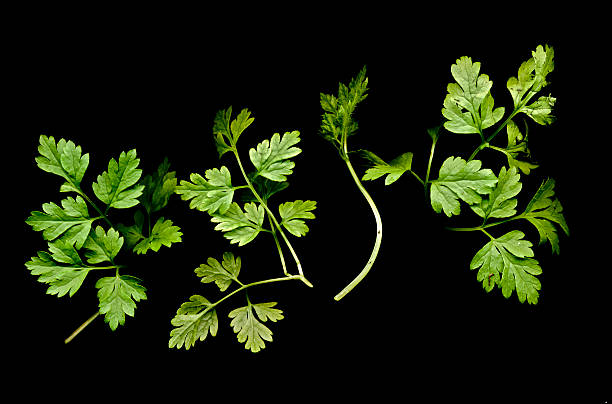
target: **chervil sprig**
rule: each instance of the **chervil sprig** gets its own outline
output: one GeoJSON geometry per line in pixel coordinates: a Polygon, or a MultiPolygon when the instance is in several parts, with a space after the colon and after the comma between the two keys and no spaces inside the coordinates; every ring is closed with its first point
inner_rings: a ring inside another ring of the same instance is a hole
{"type": "Polygon", "coordinates": [[[374,165],[365,172],[363,180],[372,180],[386,175],[385,185],[393,183],[405,172],[411,172],[428,192],[430,203],[435,212],[451,217],[462,214],[461,206],[465,204],[481,219],[481,224],[473,227],[446,227],[453,231],[480,231],[490,239],[475,255],[469,269],[478,269],[477,278],[488,293],[496,285],[500,287],[504,296],[509,298],[514,290],[520,302],[537,303],[541,286],[536,276],[541,274],[542,270],[524,233],[515,229],[498,237],[489,234],[490,228],[524,218],[538,230],[540,244],[550,242],[553,253],[559,254],[559,239],[556,225],[569,234],[561,203],[554,196],[555,180],[547,178],[522,212],[517,214],[518,196],[522,189],[520,172],[526,175],[539,166],[530,160],[531,155],[527,142],[527,122],[523,134],[513,119],[522,113],[540,125],[549,125],[555,120],[552,111],[556,99],[549,95],[540,95],[536,101],[532,100],[549,84],[548,75],[554,70],[553,49],[548,46],[538,46],[532,53],[532,57],[520,65],[517,76],[506,81],[513,105],[511,112],[503,120],[506,108],[495,106],[491,91],[493,84],[486,74],[481,73],[481,64],[466,56],[460,58],[451,67],[452,83],[448,84],[446,96],[443,103],[442,114],[445,119],[443,126],[448,132],[456,134],[478,134],[481,142],[467,159],[454,156],[446,158],[439,169],[437,178],[430,179],[432,163],[436,144],[440,137],[440,127],[428,130],[432,143],[424,181],[412,171],[412,153],[405,153],[388,163],[368,151],[365,155],[374,165]],[[497,175],[491,169],[482,167],[482,161],[474,159],[478,153],[487,148],[503,153],[508,166],[502,166],[497,175]],[[507,133],[507,146],[496,146],[491,143],[505,128],[507,133]],[[493,128],[492,134],[486,132],[493,128]]]}
{"type": "MultiPolygon", "coordinates": [[[[97,202],[85,192],[82,185],[89,163],[89,154],[83,154],[81,147],[63,139],[56,142],[54,138],[43,135],[39,138],[39,155],[35,160],[40,169],[61,176],[65,180],[59,191],[77,194],[64,198],[59,204],[52,202],[42,204],[42,211],[33,211],[25,221],[36,231],[41,231],[43,239],[47,241],[48,251],[40,251],[25,264],[32,275],[38,276],[38,281],[48,285],[47,293],[61,297],[66,295],[73,296],[92,273],[112,272],[110,276],[98,278],[94,286],[98,289],[99,306],[97,311],[64,341],[69,342],[100,314],[113,330],[125,323],[126,315],[133,316],[136,302],[147,299],[146,290],[140,279],[123,273],[125,267],[115,261],[122,248],[132,248],[132,240],[136,239],[135,233],[142,230],[142,225],[137,229],[113,224],[110,217],[111,209],[126,209],[142,204],[148,209],[153,206],[159,211],[167,202],[167,198],[174,193],[174,184],[147,180],[141,181],[142,172],[135,149],[120,153],[119,158],[110,160],[106,171],[102,172],[91,186],[97,202]],[[128,241],[127,247],[123,235],[124,230],[128,241]],[[97,213],[92,215],[90,209],[97,213]]],[[[151,249],[157,251],[159,243],[168,244],[181,241],[179,228],[162,219],[161,225],[153,227],[151,249]]],[[[138,252],[145,252],[149,246],[141,248],[138,252]]]]}
{"type": "Polygon", "coordinates": [[[218,329],[217,306],[237,293],[244,292],[248,305],[229,311],[230,325],[237,334],[238,341],[245,344],[246,349],[257,352],[265,347],[265,341],[272,341],[272,332],[263,323],[269,320],[274,322],[283,318],[281,310],[274,308],[277,303],[252,303],[246,290],[254,286],[298,279],[308,286],[313,287],[305,276],[299,258],[286,233],[300,238],[310,231],[304,219],[314,219],[315,201],[301,200],[285,202],[278,205],[279,220],[269,204],[269,198],[287,187],[287,175],[292,175],[295,164],[291,159],[301,153],[301,149],[295,146],[301,141],[299,131],[286,132],[282,135],[277,133],[250,149],[248,154],[254,170],[248,174],[240,157],[237,143],[241,135],[253,122],[250,111],[244,109],[232,120],[232,107],[217,113],[213,127],[214,140],[220,157],[229,152],[233,155],[241,176],[233,176],[227,166],[205,170],[204,175],[194,173],[190,175],[190,181],[182,180],[176,190],[183,200],[189,201],[189,207],[208,213],[216,231],[221,231],[230,244],[245,245],[255,240],[262,233],[271,234],[278,252],[284,276],[271,278],[245,284],[239,280],[242,260],[226,251],[221,262],[211,257],[194,271],[203,283],[215,283],[224,296],[213,302],[200,295],[191,296],[189,301],[181,305],[172,321],[174,328],[170,334],[169,347],[190,349],[198,340],[204,341],[208,335],[215,336],[218,329]],[[297,274],[291,274],[287,267],[281,240],[289,251],[296,265],[297,274]],[[243,204],[234,201],[237,192],[243,192],[243,204]],[[226,292],[233,284],[237,288],[226,292]]]}

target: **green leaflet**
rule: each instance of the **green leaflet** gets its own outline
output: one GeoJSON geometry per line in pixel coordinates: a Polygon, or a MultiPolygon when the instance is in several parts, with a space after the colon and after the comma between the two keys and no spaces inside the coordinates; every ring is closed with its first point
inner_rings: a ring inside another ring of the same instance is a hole
{"type": "Polygon", "coordinates": [[[320,93],[320,104],[324,112],[321,122],[321,134],[335,146],[344,157],[345,153],[342,146],[347,137],[355,133],[358,128],[358,123],[351,117],[356,109],[357,105],[367,97],[368,83],[368,79],[366,75],[366,66],[350,81],[348,88],[344,83],[339,83],[338,96],[331,95],[320,93]]]}
{"type": "Polygon", "coordinates": [[[233,121],[231,121],[232,109],[231,106],[224,110],[218,111],[214,120],[213,133],[215,136],[215,143],[220,157],[224,154],[229,151],[235,150],[237,141],[244,130],[250,126],[254,120],[251,116],[251,112],[244,108],[233,121]]]}
{"type": "Polygon", "coordinates": [[[144,217],[141,211],[137,211],[134,216],[135,224],[131,226],[119,225],[118,228],[125,237],[127,247],[132,249],[136,254],[145,254],[150,250],[157,252],[163,246],[170,247],[174,243],[182,242],[182,233],[178,226],[174,226],[172,220],[167,220],[162,217],[158,218],[150,232],[149,236],[144,236],[144,217]]]}
{"type": "Polygon", "coordinates": [[[374,166],[368,169],[362,179],[363,180],[374,180],[386,175],[385,181],[385,185],[390,185],[399,179],[406,171],[410,171],[412,163],[413,153],[409,152],[403,154],[395,158],[391,162],[387,163],[371,152],[365,151],[366,158],[373,162],[374,166]]]}
{"type": "Polygon", "coordinates": [[[470,57],[461,57],[451,68],[451,73],[457,83],[449,83],[447,87],[448,93],[443,104],[442,114],[447,120],[443,126],[452,133],[479,133],[498,122],[503,116],[505,110],[502,106],[493,110],[494,102],[490,92],[492,84],[487,75],[480,73],[480,62],[473,63],[470,57]]]}
{"type": "Polygon", "coordinates": [[[234,281],[239,283],[238,278],[240,272],[241,262],[240,257],[236,257],[230,252],[224,252],[222,263],[220,263],[215,258],[209,257],[206,264],[201,264],[195,271],[196,275],[202,278],[200,282],[205,283],[215,282],[216,284],[223,293],[234,281]]]}
{"type": "Polygon", "coordinates": [[[248,203],[244,205],[244,212],[237,203],[234,202],[224,214],[216,213],[212,215],[210,222],[217,223],[214,229],[225,232],[224,237],[230,240],[232,244],[236,243],[240,246],[244,245],[252,241],[259,233],[262,229],[265,211],[263,207],[254,203],[248,203]]]}
{"type": "Polygon", "coordinates": [[[128,315],[133,317],[136,306],[136,302],[147,299],[146,290],[140,283],[140,279],[131,276],[123,275],[122,276],[116,275],[117,276],[101,278],[97,281],[95,286],[98,290],[99,308],[99,312],[105,315],[105,322],[108,323],[111,330],[116,330],[117,326],[125,324],[125,316],[128,315]]]}
{"type": "Polygon", "coordinates": [[[282,137],[276,132],[270,140],[265,140],[258,144],[255,149],[250,149],[249,154],[250,159],[256,169],[258,174],[273,181],[285,181],[287,175],[292,174],[295,163],[288,159],[296,156],[301,153],[301,149],[293,146],[300,141],[300,134],[297,130],[290,132],[286,132],[282,137]]]}
{"type": "Polygon", "coordinates": [[[124,241],[123,237],[120,236],[119,232],[111,228],[106,233],[100,225],[90,235],[84,245],[84,247],[88,250],[85,255],[89,263],[112,262],[115,257],[120,251],[124,241]]]}
{"type": "Polygon", "coordinates": [[[519,112],[523,112],[530,117],[537,123],[543,125],[548,125],[554,121],[554,117],[551,115],[556,99],[550,96],[543,96],[529,105],[526,104],[531,98],[543,88],[548,85],[547,77],[554,69],[554,51],[552,47],[539,45],[532,53],[532,58],[522,63],[519,68],[517,77],[511,77],[507,82],[507,87],[510,92],[514,102],[514,106],[519,112]]]}
{"type": "Polygon", "coordinates": [[[38,281],[50,285],[46,293],[60,297],[67,294],[71,297],[76,293],[81,286],[90,269],[96,268],[84,264],[75,248],[70,242],[61,239],[48,244],[50,253],[39,251],[36,257],[32,257],[25,265],[32,275],[39,276],[38,281]]]}
{"type": "Polygon", "coordinates": [[[459,199],[471,205],[480,203],[483,195],[490,193],[498,180],[490,169],[481,169],[481,163],[478,159],[467,162],[461,158],[457,157],[450,157],[445,160],[440,169],[438,179],[431,181],[430,196],[431,204],[434,210],[439,213],[443,210],[448,217],[460,214],[460,208],[459,199]]]}
{"type": "Polygon", "coordinates": [[[266,347],[264,341],[272,342],[272,331],[262,323],[268,320],[275,322],[284,318],[281,310],[272,308],[278,303],[274,302],[255,304],[249,303],[247,306],[235,309],[229,313],[229,317],[232,319],[231,324],[235,333],[237,333],[237,338],[240,343],[245,343],[245,348],[255,353],[266,347]]]}
{"type": "Polygon", "coordinates": [[[293,202],[287,202],[279,205],[279,212],[282,219],[281,225],[287,229],[292,234],[298,237],[304,236],[309,231],[308,227],[302,219],[314,219],[315,215],[310,211],[316,209],[316,201],[308,201],[298,200],[293,202]]]}
{"type": "Polygon", "coordinates": [[[89,163],[89,154],[82,155],[82,151],[80,146],[76,146],[72,141],[68,141],[61,139],[56,143],[54,137],[50,136],[41,135],[39,139],[39,145],[38,150],[40,154],[35,160],[39,168],[43,170],[60,176],[67,181],[62,186],[60,191],[69,191],[78,190],[89,163]]]}
{"type": "Polygon", "coordinates": [[[500,286],[504,297],[509,298],[515,289],[519,300],[522,304],[525,300],[532,305],[537,303],[541,286],[540,281],[534,276],[542,273],[541,269],[537,261],[533,258],[532,244],[528,241],[523,239],[525,234],[515,229],[501,237],[493,239],[477,252],[470,264],[470,269],[478,269],[477,280],[483,282],[483,288],[489,293],[495,285],[500,286]]]}
{"type": "Polygon", "coordinates": [[[188,302],[181,305],[171,323],[175,327],[170,333],[169,347],[179,349],[184,346],[186,350],[190,349],[198,340],[204,341],[208,335],[216,336],[218,328],[218,320],[216,312],[210,302],[202,296],[198,295],[193,295],[188,302]]]}
{"type": "Polygon", "coordinates": [[[111,159],[108,165],[108,170],[97,177],[97,181],[92,184],[93,191],[100,200],[107,205],[107,209],[111,207],[118,208],[128,208],[136,205],[139,203],[138,199],[142,194],[145,185],[135,185],[141,177],[142,170],[138,169],[139,160],[136,156],[136,150],[130,150],[128,153],[121,152],[118,161],[111,159]]]}
{"type": "Polygon", "coordinates": [[[542,184],[523,212],[521,216],[527,220],[536,227],[540,237],[540,244],[549,241],[551,245],[553,253],[559,254],[559,239],[554,223],[561,227],[565,234],[569,236],[569,229],[563,214],[563,208],[560,202],[557,198],[553,199],[555,182],[553,179],[548,178],[542,184]]]}
{"type": "Polygon", "coordinates": [[[51,241],[61,237],[63,239],[74,245],[78,250],[82,247],[89,234],[92,224],[97,218],[90,218],[86,202],[80,195],[75,198],[69,197],[61,201],[61,207],[52,202],[43,204],[42,207],[43,212],[37,211],[33,211],[26,221],[35,231],[42,231],[44,240],[51,241]]]}
{"type": "Polygon", "coordinates": [[[223,214],[230,208],[236,187],[232,187],[230,171],[224,166],[219,169],[210,169],[205,172],[206,180],[200,174],[191,174],[190,177],[191,182],[182,180],[176,188],[176,193],[180,195],[183,200],[190,200],[190,208],[208,212],[212,214],[216,212],[223,214]]]}
{"type": "Polygon", "coordinates": [[[494,189],[485,197],[483,197],[480,203],[470,206],[474,212],[484,219],[493,218],[505,218],[510,217],[516,214],[517,201],[514,197],[519,193],[522,188],[520,181],[520,177],[515,166],[508,170],[504,167],[502,167],[499,174],[497,183],[494,189]]]}

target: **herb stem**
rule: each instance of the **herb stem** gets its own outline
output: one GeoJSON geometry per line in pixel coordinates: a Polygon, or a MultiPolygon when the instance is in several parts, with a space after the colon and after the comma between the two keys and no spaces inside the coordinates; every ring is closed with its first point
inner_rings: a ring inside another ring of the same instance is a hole
{"type": "Polygon", "coordinates": [[[437,141],[437,136],[432,139],[432,143],[431,147],[430,152],[428,163],[425,180],[423,184],[426,189],[428,183],[429,183],[430,172],[436,145],[437,141]]]}
{"type": "Polygon", "coordinates": [[[353,167],[348,157],[346,137],[345,136],[343,144],[344,160],[348,168],[350,173],[358,188],[367,201],[374,215],[376,223],[376,237],[374,246],[369,259],[364,267],[354,280],[349,283],[343,290],[334,297],[336,301],[340,300],[354,288],[358,284],[363,280],[370,270],[376,260],[380,247],[382,239],[382,222],[380,214],[372,198],[362,184],[353,167]]]}
{"type": "Polygon", "coordinates": [[[264,208],[268,214],[269,218],[276,228],[285,242],[290,251],[295,262],[297,267],[300,278],[308,287],[313,287],[312,283],[304,276],[300,261],[296,253],[287,237],[282,230],[280,225],[274,216],[273,212],[269,208],[257,192],[249,179],[245,171],[235,145],[232,149],[242,174],[249,188],[258,201],[264,208]]]}
{"type": "Polygon", "coordinates": [[[65,344],[67,344],[73,340],[76,336],[92,322],[95,320],[100,313],[97,311],[96,313],[89,318],[74,331],[69,337],[64,340],[65,344]]]}
{"type": "Polygon", "coordinates": [[[272,236],[273,236],[279,255],[284,274],[287,276],[291,276],[290,275],[287,270],[286,264],[280,243],[279,242],[274,225],[270,216],[271,215],[268,215],[268,219],[270,223],[272,236]]]}
{"type": "Polygon", "coordinates": [[[104,211],[103,213],[102,210],[84,193],[80,187],[73,183],[72,185],[79,195],[83,197],[98,213],[100,217],[104,219],[110,227],[116,230],[115,226],[112,223],[104,211]]]}
{"type": "Polygon", "coordinates": [[[461,232],[470,231],[484,231],[484,229],[499,225],[515,220],[523,218],[523,215],[519,215],[503,220],[487,224],[484,224],[480,226],[470,227],[445,227],[446,230],[461,232]]]}

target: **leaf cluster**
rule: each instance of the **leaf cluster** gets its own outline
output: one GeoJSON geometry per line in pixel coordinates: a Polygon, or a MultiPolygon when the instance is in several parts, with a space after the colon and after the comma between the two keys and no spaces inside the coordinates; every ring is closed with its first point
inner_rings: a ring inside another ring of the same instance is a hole
{"type": "MultiPolygon", "coordinates": [[[[203,283],[215,283],[223,293],[234,283],[238,286],[214,304],[201,295],[194,295],[179,308],[172,322],[174,328],[171,332],[169,346],[188,349],[198,340],[203,340],[209,335],[215,336],[218,328],[216,305],[230,296],[251,286],[282,280],[299,279],[309,285],[302,272],[301,266],[285,232],[297,237],[303,236],[310,230],[305,219],[315,219],[316,201],[300,200],[281,202],[278,206],[276,215],[270,205],[270,198],[287,187],[287,176],[292,175],[295,164],[292,159],[302,152],[296,145],[300,142],[300,133],[296,131],[274,134],[249,150],[248,155],[253,168],[248,174],[240,158],[237,144],[240,137],[254,119],[248,110],[244,109],[232,120],[232,107],[217,112],[213,126],[214,139],[220,158],[229,152],[233,154],[239,169],[239,175],[232,175],[228,166],[206,169],[203,174],[192,173],[187,180],[181,180],[175,191],[183,200],[188,201],[190,208],[207,213],[215,227],[230,243],[242,246],[252,242],[262,233],[271,234],[279,254],[285,277],[268,279],[245,285],[238,280],[241,264],[240,258],[235,258],[231,252],[224,253],[222,263],[211,257],[194,271],[201,278],[203,283]],[[280,239],[285,242],[296,262],[299,275],[290,275],[287,269],[280,239]]],[[[275,321],[282,318],[281,311],[272,307],[277,303],[252,304],[247,296],[247,305],[230,312],[231,325],[237,334],[238,341],[245,344],[246,349],[256,352],[265,347],[264,341],[272,341],[272,332],[262,323],[269,319],[275,321]]]]}
{"type": "MultiPolygon", "coordinates": [[[[521,174],[527,175],[539,166],[532,161],[528,145],[528,129],[526,121],[524,134],[513,120],[519,114],[524,114],[540,125],[548,125],[555,121],[551,111],[556,99],[545,94],[534,101],[534,97],[549,84],[548,75],[554,70],[553,49],[548,46],[538,46],[529,59],[520,65],[517,76],[509,79],[506,86],[511,95],[513,110],[502,122],[506,110],[503,106],[495,108],[491,91],[493,83],[486,74],[481,74],[481,64],[464,55],[451,66],[451,75],[455,81],[448,84],[442,110],[445,121],[443,126],[448,132],[458,134],[479,134],[482,143],[467,160],[454,156],[446,158],[439,169],[437,178],[429,180],[429,166],[425,180],[421,180],[411,169],[411,153],[405,153],[388,164],[369,151],[366,156],[372,163],[362,179],[371,180],[387,175],[385,184],[392,184],[405,172],[412,172],[429,191],[430,203],[434,211],[450,217],[461,214],[461,205],[466,204],[482,221],[480,225],[470,228],[448,228],[457,231],[481,231],[489,237],[489,241],[475,255],[470,265],[470,269],[478,269],[477,278],[488,293],[497,285],[502,289],[502,294],[508,298],[515,290],[520,302],[537,303],[541,286],[536,276],[542,272],[538,262],[533,257],[532,243],[525,239],[525,234],[517,229],[494,238],[486,229],[516,220],[526,220],[534,226],[539,235],[539,244],[550,242],[553,253],[560,253],[557,226],[568,236],[569,232],[560,201],[554,197],[555,180],[545,178],[541,186],[521,213],[517,213],[518,196],[522,189],[521,174]],[[497,176],[490,168],[483,168],[480,160],[473,159],[485,147],[503,153],[508,164],[501,167],[497,176]],[[505,128],[507,135],[507,144],[502,147],[490,143],[505,128]],[[485,131],[502,121],[493,133],[487,136],[485,131]]],[[[433,141],[430,159],[431,163],[440,128],[428,130],[433,141]]]]}
{"type": "MultiPolygon", "coordinates": [[[[112,330],[125,323],[125,315],[133,316],[136,302],[147,299],[146,290],[139,278],[123,274],[123,266],[116,263],[116,259],[121,250],[132,247],[136,231],[121,225],[113,226],[109,216],[111,210],[132,208],[140,204],[148,211],[156,211],[164,207],[175,188],[170,182],[156,180],[160,173],[167,169],[168,163],[164,162],[156,174],[141,179],[142,175],[136,150],[121,152],[117,160],[111,158],[105,171],[99,174],[91,185],[91,190],[97,201],[92,200],[83,189],[83,180],[90,162],[88,153],[83,154],[81,147],[63,139],[56,142],[52,136],[40,135],[38,148],[39,154],[35,160],[41,170],[60,176],[64,181],[60,187],[60,192],[75,194],[64,198],[58,203],[53,202],[43,203],[41,211],[33,211],[25,221],[33,230],[41,232],[43,239],[47,241],[48,251],[40,251],[24,265],[42,283],[48,285],[47,293],[61,297],[65,295],[72,296],[78,291],[91,272],[111,272],[110,276],[98,277],[95,286],[98,290],[99,305],[98,310],[112,330]]],[[[160,242],[169,245],[168,226],[159,226],[160,242]]],[[[177,226],[173,231],[172,242],[181,241],[177,226]]],[[[149,248],[159,249],[159,247],[141,247],[142,252],[149,248]]]]}

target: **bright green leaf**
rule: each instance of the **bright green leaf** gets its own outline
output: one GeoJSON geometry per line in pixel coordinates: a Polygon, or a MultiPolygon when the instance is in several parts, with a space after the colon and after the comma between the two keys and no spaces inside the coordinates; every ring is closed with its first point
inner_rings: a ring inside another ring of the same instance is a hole
{"type": "Polygon", "coordinates": [[[405,153],[395,158],[389,163],[387,163],[370,152],[367,152],[370,154],[368,158],[372,160],[375,156],[375,165],[367,170],[362,179],[365,180],[374,180],[386,175],[385,181],[385,185],[390,185],[399,179],[406,171],[410,171],[412,162],[413,154],[410,152],[405,153]]]}
{"type": "Polygon", "coordinates": [[[245,343],[245,348],[255,353],[265,348],[265,341],[272,342],[272,333],[270,329],[264,325],[261,321],[267,321],[268,319],[274,322],[283,318],[282,311],[274,308],[276,302],[256,304],[248,303],[250,305],[233,310],[229,313],[229,317],[232,319],[231,324],[235,333],[237,333],[237,338],[240,343],[245,343]]]}
{"type": "Polygon", "coordinates": [[[113,259],[120,251],[124,241],[119,232],[111,228],[106,233],[101,226],[97,226],[95,232],[91,232],[84,245],[87,250],[85,256],[89,263],[112,262],[113,259]]]}
{"type": "Polygon", "coordinates": [[[281,225],[287,229],[292,234],[298,237],[305,235],[309,229],[308,227],[302,219],[314,219],[315,215],[310,211],[316,209],[316,201],[309,201],[297,200],[293,202],[287,202],[279,205],[279,212],[282,219],[281,225]]]}
{"type": "Polygon", "coordinates": [[[125,275],[121,276],[106,277],[98,280],[95,286],[98,290],[99,308],[99,312],[105,315],[105,322],[108,323],[111,330],[116,330],[117,326],[125,324],[125,316],[128,315],[133,317],[136,306],[136,302],[147,299],[146,290],[141,284],[139,279],[131,276],[125,275]]]}
{"type": "Polygon", "coordinates": [[[215,336],[218,330],[218,320],[216,312],[210,302],[202,296],[198,295],[192,295],[189,302],[183,303],[177,312],[176,316],[171,320],[171,324],[176,328],[172,329],[170,333],[169,347],[179,349],[184,346],[186,350],[190,349],[198,340],[204,341],[208,335],[215,336]]]}
{"type": "Polygon", "coordinates": [[[532,243],[524,239],[524,233],[514,230],[501,237],[492,240],[477,252],[470,264],[470,269],[478,269],[477,280],[482,282],[485,289],[488,293],[496,284],[501,287],[504,297],[509,298],[515,289],[519,300],[522,304],[525,300],[532,305],[537,303],[541,286],[540,282],[535,276],[542,272],[537,260],[533,259],[532,243]]]}
{"type": "Polygon", "coordinates": [[[236,257],[230,252],[225,252],[223,255],[223,260],[221,264],[215,258],[209,257],[206,264],[201,264],[195,271],[196,275],[202,278],[200,282],[207,283],[215,282],[216,284],[223,293],[231,284],[234,281],[238,282],[238,276],[240,271],[241,263],[240,257],[236,257]]]}
{"type": "Polygon", "coordinates": [[[72,141],[68,141],[61,139],[56,143],[54,137],[50,136],[41,135],[39,139],[39,145],[38,150],[40,154],[35,160],[39,168],[43,170],[60,176],[67,181],[62,187],[62,191],[75,191],[81,182],[89,163],[89,154],[82,155],[82,151],[80,146],[76,146],[72,141]]]}
{"type": "Polygon", "coordinates": [[[287,175],[292,174],[295,163],[288,159],[296,156],[301,153],[301,149],[293,146],[300,141],[300,134],[297,130],[292,132],[286,132],[282,137],[276,132],[270,140],[265,140],[249,151],[249,156],[251,161],[257,170],[258,174],[273,181],[285,181],[287,175]]]}
{"type": "Polygon", "coordinates": [[[556,223],[564,231],[566,235],[569,235],[569,229],[563,214],[563,208],[560,202],[557,198],[553,198],[555,194],[554,190],[555,182],[552,178],[547,178],[542,184],[524,211],[522,217],[526,219],[535,226],[538,231],[540,238],[540,244],[549,241],[552,247],[553,253],[559,253],[559,240],[557,232],[553,223],[556,223]]]}
{"type": "Polygon", "coordinates": [[[89,234],[93,222],[96,218],[90,218],[85,200],[79,196],[75,198],[69,197],[61,201],[62,208],[54,203],[46,203],[42,205],[43,212],[33,211],[26,221],[35,231],[43,231],[43,239],[50,241],[60,237],[75,245],[76,249],[80,249],[83,245],[89,234]]]}
{"type": "Polygon", "coordinates": [[[492,192],[482,199],[480,204],[471,205],[472,210],[481,217],[485,219],[492,218],[504,218],[512,216],[516,214],[516,209],[517,201],[515,197],[519,193],[522,188],[520,181],[520,176],[517,172],[516,167],[512,167],[508,170],[502,166],[498,178],[498,182],[492,192]]]}
{"type": "Polygon", "coordinates": [[[237,203],[234,202],[224,214],[216,213],[212,215],[211,221],[218,224],[214,229],[225,232],[224,237],[230,240],[232,244],[236,243],[240,246],[244,245],[250,242],[258,235],[262,228],[265,212],[263,206],[252,203],[248,203],[244,205],[244,212],[237,203]]]}
{"type": "Polygon", "coordinates": [[[133,251],[139,254],[145,254],[148,250],[152,250],[156,253],[162,246],[171,247],[172,243],[177,243],[182,241],[180,227],[174,226],[172,220],[166,220],[162,217],[159,217],[152,229],[149,237],[145,237],[134,246],[133,251]]]}
{"type": "Polygon", "coordinates": [[[128,208],[139,204],[138,198],[142,195],[144,185],[135,185],[141,177],[142,170],[138,169],[139,160],[136,156],[136,150],[131,150],[120,154],[118,162],[113,159],[111,159],[108,165],[108,170],[97,177],[97,181],[92,184],[93,191],[98,198],[109,207],[120,208],[128,208]]]}
{"type": "Polygon", "coordinates": [[[198,174],[191,174],[190,178],[191,182],[182,180],[176,188],[176,193],[180,194],[183,200],[191,200],[190,204],[190,208],[202,211],[206,211],[211,214],[218,212],[222,214],[228,210],[232,202],[236,187],[232,187],[230,171],[224,166],[217,170],[217,168],[206,170],[205,174],[206,180],[198,174]]]}
{"type": "Polygon", "coordinates": [[[443,209],[446,216],[458,215],[460,212],[460,206],[459,199],[471,205],[480,203],[483,195],[490,193],[497,182],[495,175],[490,169],[481,169],[481,163],[478,159],[467,162],[461,158],[457,157],[449,157],[443,163],[440,169],[438,179],[431,181],[430,198],[433,209],[439,214],[443,209]]]}

